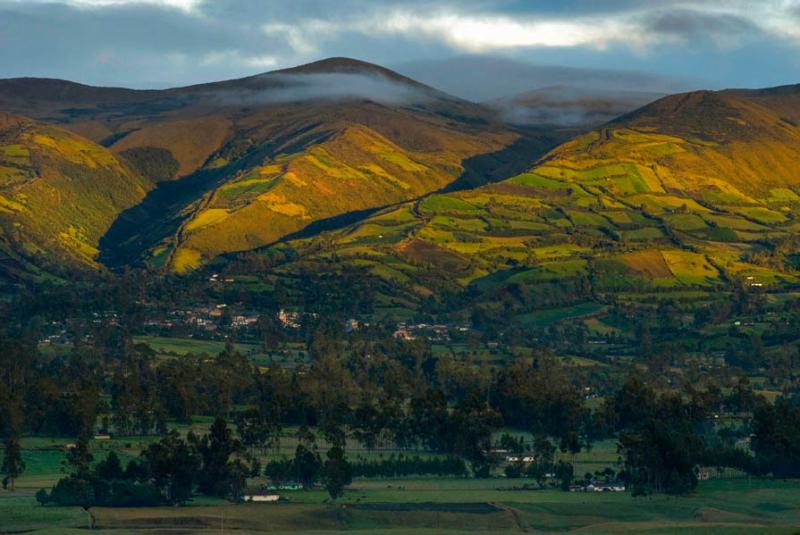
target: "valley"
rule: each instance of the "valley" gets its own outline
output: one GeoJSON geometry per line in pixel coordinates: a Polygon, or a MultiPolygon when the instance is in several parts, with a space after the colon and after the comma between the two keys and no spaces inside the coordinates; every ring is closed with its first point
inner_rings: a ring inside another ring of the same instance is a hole
{"type": "Polygon", "coordinates": [[[223,82],[154,90],[94,87],[61,80],[25,78],[0,80],[0,426],[5,481],[0,497],[0,532],[217,532],[324,532],[473,533],[553,531],[630,532],[791,532],[798,523],[800,352],[800,86],[677,93],[538,90],[484,103],[465,101],[369,62],[334,58],[223,82]],[[508,115],[519,106],[528,109],[522,122],[508,115]]]}

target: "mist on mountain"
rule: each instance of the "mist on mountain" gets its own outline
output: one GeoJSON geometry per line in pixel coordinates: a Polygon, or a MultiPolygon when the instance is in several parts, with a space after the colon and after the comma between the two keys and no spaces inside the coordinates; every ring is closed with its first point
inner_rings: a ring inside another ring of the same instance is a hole
{"type": "Polygon", "coordinates": [[[260,89],[224,90],[213,94],[222,104],[235,105],[258,105],[300,103],[318,101],[365,100],[392,106],[405,106],[423,104],[433,99],[432,91],[426,91],[420,86],[415,86],[392,80],[379,74],[367,73],[334,73],[305,73],[301,74],[273,73],[269,74],[269,84],[260,89]]]}

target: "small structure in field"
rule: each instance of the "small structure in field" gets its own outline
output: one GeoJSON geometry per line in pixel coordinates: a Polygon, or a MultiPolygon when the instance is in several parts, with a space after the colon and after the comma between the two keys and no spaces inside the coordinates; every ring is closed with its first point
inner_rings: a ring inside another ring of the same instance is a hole
{"type": "Polygon", "coordinates": [[[276,494],[260,492],[254,492],[250,493],[245,493],[243,498],[245,502],[262,503],[275,503],[280,500],[280,496],[276,494]]]}

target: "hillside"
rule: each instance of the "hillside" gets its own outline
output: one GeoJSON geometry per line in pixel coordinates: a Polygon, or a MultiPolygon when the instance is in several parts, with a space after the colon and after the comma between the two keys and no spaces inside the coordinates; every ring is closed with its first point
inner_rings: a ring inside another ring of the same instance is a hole
{"type": "MultiPolygon", "coordinates": [[[[412,108],[422,115],[444,118],[458,124],[486,125],[492,116],[491,112],[479,106],[452,97],[379,66],[346,58],[331,58],[309,64],[238,79],[163,90],[140,90],[94,87],[63,80],[28,78],[0,80],[0,110],[28,116],[35,119],[57,124],[118,152],[133,148],[154,147],[167,150],[180,165],[173,178],[186,176],[202,168],[214,153],[256,128],[263,135],[282,136],[292,125],[276,121],[293,119],[292,115],[303,104],[349,100],[372,101],[399,108],[412,108]]],[[[386,125],[385,129],[401,136],[399,128],[386,125]]],[[[416,141],[425,143],[425,138],[422,134],[416,141]]],[[[304,113],[302,119],[316,115],[304,113]]]]}
{"type": "Polygon", "coordinates": [[[96,141],[127,160],[141,175],[160,185],[137,206],[122,214],[101,241],[101,260],[111,268],[144,262],[182,273],[222,254],[265,246],[323,220],[403,202],[440,189],[478,185],[517,173],[567,134],[538,131],[513,131],[494,120],[492,111],[445,94],[379,66],[345,58],[332,58],[310,64],[241,79],[158,91],[140,91],[115,88],[96,88],[59,80],[21,79],[0,81],[0,109],[15,111],[26,110],[40,120],[53,122],[96,141]]]}
{"type": "MultiPolygon", "coordinates": [[[[800,129],[756,92],[693,92],[664,98],[608,125],[560,145],[526,172],[505,181],[462,192],[429,196],[421,201],[392,208],[320,240],[297,241],[290,244],[305,260],[327,265],[334,259],[342,266],[360,266],[408,295],[419,297],[467,288],[482,292],[512,285],[524,285],[528,306],[554,306],[578,300],[595,300],[604,292],[646,292],[728,288],[731,282],[759,287],[798,283],[796,230],[800,203],[800,129]]],[[[783,108],[790,97],[799,105],[797,93],[779,100],[783,108]]],[[[280,269],[291,273],[291,263],[280,269]]]]}
{"type": "Polygon", "coordinates": [[[119,213],[142,200],[152,185],[133,170],[131,166],[106,149],[67,131],[14,115],[0,112],[0,257],[0,272],[13,278],[40,273],[40,267],[50,270],[61,268],[95,268],[98,243],[119,213]]]}

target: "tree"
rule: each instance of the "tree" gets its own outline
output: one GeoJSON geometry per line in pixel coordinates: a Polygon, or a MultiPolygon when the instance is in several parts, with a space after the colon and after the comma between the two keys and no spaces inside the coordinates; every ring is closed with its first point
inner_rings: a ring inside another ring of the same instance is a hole
{"type": "Polygon", "coordinates": [[[697,485],[697,477],[694,470],[699,440],[697,436],[678,427],[653,418],[646,421],[635,432],[622,432],[619,437],[619,450],[625,462],[625,471],[634,496],[650,494],[654,492],[664,492],[670,494],[684,494],[694,489],[697,485]]]}
{"type": "Polygon", "coordinates": [[[535,438],[534,443],[535,462],[528,467],[528,475],[535,478],[540,487],[543,486],[548,476],[553,471],[553,462],[556,449],[550,440],[545,435],[540,435],[535,438]]]}
{"type": "Polygon", "coordinates": [[[58,481],[49,496],[48,500],[61,505],[76,506],[87,508],[93,505],[95,501],[95,496],[93,487],[90,481],[79,477],[69,476],[58,481]]]}
{"type": "Polygon", "coordinates": [[[104,461],[99,462],[95,467],[95,471],[98,477],[108,480],[121,479],[124,474],[120,459],[115,451],[111,451],[104,461]]]}
{"type": "Polygon", "coordinates": [[[305,489],[311,488],[316,482],[319,476],[321,466],[319,456],[315,451],[313,451],[303,444],[298,444],[295,451],[295,455],[293,465],[297,479],[305,489]]]}
{"type": "Polygon", "coordinates": [[[281,488],[283,485],[290,477],[293,472],[293,464],[291,460],[287,459],[282,459],[278,460],[272,460],[267,463],[264,470],[264,474],[272,483],[277,488],[281,488]]]}
{"type": "Polygon", "coordinates": [[[800,477],[800,405],[793,404],[782,398],[776,401],[774,405],[763,402],[754,410],[752,448],[755,454],[756,460],[764,472],[771,472],[775,477],[789,478],[800,477]]]}
{"type": "Polygon", "coordinates": [[[492,466],[492,458],[486,455],[491,446],[491,439],[493,432],[501,428],[503,421],[499,413],[490,408],[482,398],[477,390],[473,390],[455,409],[448,425],[448,437],[451,444],[450,451],[466,458],[471,464],[476,477],[488,477],[492,466]]]}
{"type": "Polygon", "coordinates": [[[74,445],[68,449],[66,454],[65,463],[72,470],[72,474],[78,477],[82,477],[88,474],[93,457],[89,451],[88,444],[88,439],[84,436],[80,436],[76,441],[74,445]]]}
{"type": "Polygon", "coordinates": [[[44,489],[40,489],[35,493],[35,498],[37,502],[44,506],[45,505],[49,502],[49,496],[48,492],[44,489]]]}
{"type": "Polygon", "coordinates": [[[204,494],[222,497],[234,497],[239,481],[239,466],[230,462],[231,455],[243,453],[243,447],[240,441],[234,438],[224,419],[218,416],[212,425],[209,433],[199,440],[193,439],[193,441],[202,461],[199,480],[199,488],[204,494]]]}
{"type": "Polygon", "coordinates": [[[581,450],[581,445],[579,437],[577,433],[571,430],[562,436],[559,446],[560,452],[565,453],[570,452],[573,464],[576,456],[581,450]]]}
{"type": "Polygon", "coordinates": [[[178,504],[184,503],[190,499],[193,492],[201,462],[197,450],[181,438],[176,431],[172,430],[161,440],[148,446],[142,453],[142,457],[145,461],[155,485],[161,489],[167,503],[178,504]]]}
{"type": "Polygon", "coordinates": [[[352,482],[352,467],[345,457],[345,453],[342,447],[337,445],[331,448],[327,453],[327,459],[325,462],[323,470],[323,480],[325,487],[332,499],[335,500],[343,495],[344,488],[352,482]]]}
{"type": "Polygon", "coordinates": [[[560,484],[560,488],[565,491],[568,491],[573,480],[574,476],[574,471],[573,464],[561,461],[559,461],[554,468],[554,472],[556,479],[558,479],[560,484]]]}
{"type": "Polygon", "coordinates": [[[4,445],[5,447],[2,466],[2,471],[5,476],[3,483],[4,488],[10,485],[10,491],[15,490],[15,480],[25,471],[25,464],[22,459],[20,443],[16,436],[12,436],[7,438],[4,445]]]}

